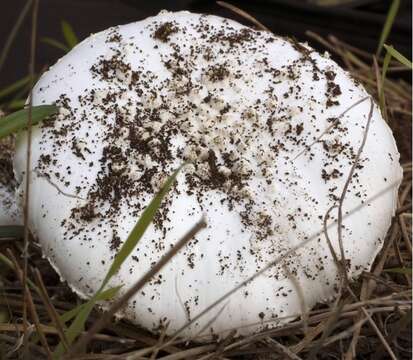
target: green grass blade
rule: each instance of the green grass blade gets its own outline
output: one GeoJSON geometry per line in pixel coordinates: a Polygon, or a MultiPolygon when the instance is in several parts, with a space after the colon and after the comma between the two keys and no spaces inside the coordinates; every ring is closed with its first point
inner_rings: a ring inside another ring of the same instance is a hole
{"type": "Polygon", "coordinates": [[[376,52],[376,56],[379,57],[380,54],[387,39],[389,35],[400,5],[400,0],[393,0],[388,12],[385,23],[383,27],[379,42],[379,44],[376,52]]]}
{"type": "MultiPolygon", "coordinates": [[[[98,301],[110,300],[111,299],[117,294],[121,287],[122,286],[120,286],[116,287],[110,288],[101,292],[97,295],[95,300],[98,301]]],[[[75,308],[66,312],[60,316],[61,323],[65,323],[71,320],[84,308],[87,303],[83,303],[75,308]]]]}
{"type": "Polygon", "coordinates": [[[182,165],[170,176],[161,189],[145,209],[139,220],[130,233],[127,239],[118,252],[103,282],[102,286],[105,286],[112,276],[115,275],[123,263],[135,248],[141,238],[148,227],[151,223],[165,196],[168,192],[175,181],[178,174],[184,165],[182,165]]]}
{"type": "Polygon", "coordinates": [[[70,50],[70,48],[64,44],[54,39],[48,37],[44,37],[39,40],[42,42],[64,51],[65,52],[71,51],[70,50]]]}
{"type": "Polygon", "coordinates": [[[73,319],[74,317],[78,315],[80,311],[84,308],[85,304],[86,303],[83,303],[68,311],[61,315],[59,318],[62,324],[64,324],[69,321],[73,319]]]}
{"type": "Polygon", "coordinates": [[[385,112],[385,101],[384,92],[386,77],[387,71],[392,57],[391,53],[387,51],[385,56],[384,58],[382,70],[381,83],[379,98],[380,108],[383,115],[385,112]]]}
{"type": "MultiPolygon", "coordinates": [[[[28,83],[16,91],[13,95],[12,99],[1,105],[9,112],[20,110],[25,107],[26,100],[30,91],[31,86],[31,82],[29,81],[28,83]]],[[[33,83],[36,83],[40,77],[40,74],[36,74],[33,83]]]]}
{"type": "Polygon", "coordinates": [[[13,111],[21,110],[24,106],[26,102],[26,100],[24,99],[17,99],[19,100],[14,100],[9,103],[6,107],[8,110],[13,111]]]}
{"type": "MultiPolygon", "coordinates": [[[[82,332],[84,331],[85,325],[87,320],[97,301],[108,300],[112,299],[117,293],[120,290],[121,286],[119,286],[103,291],[99,292],[96,294],[87,302],[78,306],[62,315],[60,318],[63,323],[67,322],[75,317],[75,319],[65,333],[66,338],[69,345],[73,343],[74,339],[82,332]]],[[[65,350],[64,344],[60,342],[56,348],[53,354],[53,359],[60,359],[63,354],[65,350]]]]}
{"type": "Polygon", "coordinates": [[[4,226],[0,226],[0,238],[22,238],[24,233],[24,228],[23,226],[15,225],[8,225],[4,226]]]}
{"type": "MultiPolygon", "coordinates": [[[[91,311],[92,311],[96,301],[96,297],[94,295],[87,303],[83,304],[79,310],[74,321],[70,326],[65,333],[66,338],[69,345],[72,344],[75,338],[84,331],[85,325],[91,311]]],[[[53,359],[60,359],[65,351],[65,348],[62,342],[60,342],[53,353],[53,359]]]]}
{"type": "Polygon", "coordinates": [[[384,84],[386,77],[387,72],[392,56],[390,52],[388,51],[387,50],[385,57],[383,61],[382,74],[382,84],[384,84]]]}
{"type": "MultiPolygon", "coordinates": [[[[104,279],[100,288],[96,294],[87,302],[74,309],[63,319],[68,322],[69,314],[72,318],[76,313],[76,317],[65,333],[69,345],[84,331],[84,327],[89,315],[97,301],[102,298],[102,294],[105,293],[104,288],[114,274],[119,270],[123,263],[135,248],[137,244],[151,223],[164,198],[174,183],[179,172],[185,164],[177,169],[167,180],[160,190],[145,209],[124,243],[116,255],[108,272],[104,279]]],[[[57,359],[61,357],[65,350],[63,344],[59,343],[53,355],[57,359]]],[[[119,289],[112,295],[113,297],[119,289]]]]}
{"type": "Polygon", "coordinates": [[[392,46],[387,45],[385,44],[384,46],[387,52],[391,54],[391,56],[395,58],[397,60],[402,64],[411,69],[412,69],[412,62],[409,60],[399,52],[392,46]]]}
{"type": "Polygon", "coordinates": [[[386,269],[383,271],[390,273],[395,273],[399,274],[412,275],[412,268],[389,268],[391,269],[386,269]]]}
{"type": "Polygon", "coordinates": [[[391,46],[384,44],[384,48],[386,49],[386,54],[384,58],[383,63],[381,81],[381,85],[379,97],[379,101],[381,110],[384,115],[385,109],[385,101],[384,90],[387,72],[391,61],[392,57],[399,61],[402,64],[411,69],[412,69],[412,62],[410,61],[395,49],[391,46]]]}
{"type": "Polygon", "coordinates": [[[63,20],[61,23],[62,31],[68,48],[71,49],[76,45],[78,44],[78,39],[72,27],[68,22],[63,20]]]}
{"type": "MultiPolygon", "coordinates": [[[[18,111],[4,117],[0,119],[0,139],[25,128],[27,126],[29,114],[29,109],[23,109],[18,111]]],[[[45,118],[57,112],[58,108],[53,105],[42,105],[40,106],[32,107],[32,126],[38,123],[45,118]]]]}
{"type": "Polygon", "coordinates": [[[25,86],[30,83],[30,76],[27,76],[23,78],[6,87],[1,90],[0,91],[0,99],[1,99],[17,91],[25,86]]]}

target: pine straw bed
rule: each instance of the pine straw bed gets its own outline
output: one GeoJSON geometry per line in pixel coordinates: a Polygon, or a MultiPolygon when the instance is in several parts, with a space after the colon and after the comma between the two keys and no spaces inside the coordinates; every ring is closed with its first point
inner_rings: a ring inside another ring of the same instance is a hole
{"type": "MultiPolygon", "coordinates": [[[[92,337],[85,352],[70,357],[76,359],[162,359],[167,360],[190,359],[387,359],[411,359],[411,254],[411,223],[412,219],[411,200],[412,179],[411,146],[411,86],[401,79],[403,68],[393,61],[388,72],[391,80],[385,80],[386,118],[396,137],[404,171],[404,179],[400,188],[398,208],[382,250],[378,256],[371,271],[363,273],[357,282],[353,282],[334,303],[319,305],[306,314],[286,325],[243,338],[237,337],[235,331],[225,338],[206,344],[189,343],[178,339],[171,341],[162,334],[153,335],[125,321],[114,322],[92,337]]],[[[21,277],[23,242],[18,235],[0,240],[0,359],[11,358],[43,359],[48,357],[60,340],[61,330],[58,323],[52,321],[56,314],[62,314],[73,308],[81,302],[58,277],[32,241],[29,246],[28,279],[33,282],[25,305],[21,277]],[[28,311],[28,325],[23,324],[24,311],[28,311]],[[34,286],[41,290],[33,291],[34,286]]],[[[363,83],[370,93],[377,100],[382,87],[380,71],[382,60],[375,61],[373,55],[351,46],[331,36],[326,39],[308,32],[311,43],[327,50],[357,79],[363,83]]],[[[7,167],[7,152],[1,150],[0,165],[7,167]]],[[[92,324],[101,314],[94,310],[89,319],[88,325],[92,324]]]]}

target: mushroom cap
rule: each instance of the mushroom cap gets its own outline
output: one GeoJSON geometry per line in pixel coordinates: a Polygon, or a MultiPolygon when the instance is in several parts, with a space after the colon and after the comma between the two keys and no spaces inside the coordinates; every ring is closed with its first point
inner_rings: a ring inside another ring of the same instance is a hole
{"type": "MultiPolygon", "coordinates": [[[[228,19],[185,12],[163,12],[143,21],[115,27],[91,36],[75,47],[42,76],[33,91],[33,105],[56,103],[61,107],[57,118],[33,129],[32,170],[30,201],[30,227],[51,263],[78,294],[87,298],[97,291],[117,251],[166,177],[185,161],[191,161],[178,176],[175,186],[168,195],[153,222],[109,286],[124,285],[119,296],[142,276],[204,214],[208,225],[179,253],[129,302],[120,315],[150,330],[155,330],[169,321],[167,333],[172,333],[217,299],[279,256],[310,238],[314,239],[229,297],[222,312],[220,306],[209,312],[183,331],[182,336],[221,334],[236,327],[239,334],[247,334],[291,320],[301,312],[300,292],[308,308],[335,295],[339,276],[324,234],[313,235],[323,229],[323,218],[330,207],[337,204],[365,132],[370,105],[368,100],[353,105],[368,95],[364,88],[325,54],[321,55],[305,44],[249,28],[228,19]]],[[[350,277],[356,277],[364,270],[368,270],[381,247],[396,207],[397,191],[402,175],[397,148],[391,132],[375,104],[366,143],[343,205],[343,244],[350,277]]],[[[24,163],[26,138],[23,134],[17,147],[15,166],[19,182],[24,184],[24,163]]],[[[336,225],[328,231],[334,248],[339,253],[336,225]]],[[[337,211],[331,211],[330,221],[337,219],[337,211]]]]}

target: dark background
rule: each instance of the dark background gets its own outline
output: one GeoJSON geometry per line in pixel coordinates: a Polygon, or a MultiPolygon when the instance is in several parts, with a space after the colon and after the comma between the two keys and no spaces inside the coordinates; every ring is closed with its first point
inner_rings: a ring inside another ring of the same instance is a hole
{"type": "MultiPolygon", "coordinates": [[[[247,11],[277,34],[293,36],[302,41],[309,40],[305,33],[307,29],[323,35],[334,34],[340,39],[370,52],[375,52],[391,0],[354,0],[338,6],[318,6],[314,4],[323,0],[252,0],[230,2],[247,11]]],[[[71,24],[80,40],[85,39],[90,33],[99,31],[111,26],[136,21],[155,14],[161,9],[176,10],[187,10],[222,15],[242,22],[241,18],[215,4],[215,1],[201,0],[184,0],[170,1],[152,0],[148,1],[136,0],[40,0],[38,34],[40,38],[45,36],[63,40],[61,29],[61,20],[66,20],[71,24]]],[[[0,73],[0,88],[17,80],[28,74],[28,65],[30,41],[30,13],[25,20],[13,44],[6,62],[0,73]]],[[[412,0],[401,0],[400,8],[388,42],[411,59],[411,22],[412,0]]],[[[15,0],[13,1],[2,1],[2,13],[0,25],[0,44],[2,48],[26,0],[15,0]]],[[[36,62],[38,72],[43,66],[53,64],[64,52],[38,41],[36,62]]],[[[321,49],[319,45],[311,41],[312,45],[321,49]]]]}

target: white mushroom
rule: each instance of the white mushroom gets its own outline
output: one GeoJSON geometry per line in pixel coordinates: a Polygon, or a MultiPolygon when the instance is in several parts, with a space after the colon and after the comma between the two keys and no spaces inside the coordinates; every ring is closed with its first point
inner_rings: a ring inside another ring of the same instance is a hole
{"type": "MultiPolygon", "coordinates": [[[[188,158],[197,160],[178,176],[176,186],[168,196],[155,220],[110,285],[124,285],[122,292],[134,284],[204,213],[208,225],[130,302],[121,315],[152,331],[169,320],[168,333],[172,333],[217,299],[280,255],[322,230],[324,216],[330,207],[337,204],[365,132],[370,105],[365,89],[334,62],[306,45],[250,29],[231,20],[186,12],[163,13],[136,23],[115,27],[91,36],[73,49],[40,78],[33,92],[34,105],[57,103],[62,109],[56,121],[47,121],[33,130],[30,227],[50,261],[72,288],[83,297],[88,297],[97,291],[118,249],[165,178],[188,158]]],[[[185,330],[182,335],[220,334],[235,327],[243,335],[290,320],[301,311],[297,281],[308,307],[335,295],[339,275],[323,234],[230,296],[223,312],[214,319],[220,307],[209,312],[185,330]]],[[[349,276],[356,277],[364,270],[368,270],[381,247],[395,209],[397,189],[401,179],[399,156],[391,131],[375,105],[370,128],[361,157],[344,202],[343,243],[349,276]]],[[[26,142],[22,135],[17,150],[15,165],[18,181],[23,185],[26,142]]],[[[334,248],[340,253],[334,226],[328,231],[334,248]]]]}

